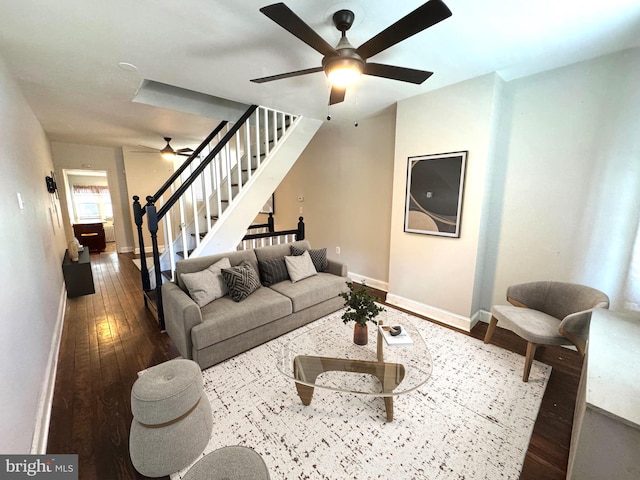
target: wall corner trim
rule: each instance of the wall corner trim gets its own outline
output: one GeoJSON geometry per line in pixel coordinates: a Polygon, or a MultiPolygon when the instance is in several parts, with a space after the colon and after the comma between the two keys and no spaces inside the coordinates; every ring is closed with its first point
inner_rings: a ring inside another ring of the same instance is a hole
{"type": "Polygon", "coordinates": [[[469,318],[428,305],[390,293],[387,296],[387,303],[424,316],[458,329],[469,332],[475,323],[469,318]]]}

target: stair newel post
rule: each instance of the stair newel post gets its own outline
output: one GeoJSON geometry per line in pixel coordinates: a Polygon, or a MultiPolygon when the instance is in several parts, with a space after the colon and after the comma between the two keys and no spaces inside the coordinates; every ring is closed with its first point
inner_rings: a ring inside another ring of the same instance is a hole
{"type": "Polygon", "coordinates": [[[269,233],[273,233],[275,230],[274,225],[273,212],[270,212],[268,215],[268,222],[267,220],[268,227],[268,231],[269,233]]]}
{"type": "Polygon", "coordinates": [[[148,226],[151,236],[153,254],[153,258],[155,274],[157,306],[158,318],[161,330],[165,330],[165,324],[164,320],[162,298],[161,294],[162,280],[157,236],[158,228],[158,218],[156,208],[154,204],[155,200],[152,196],[148,196],[147,198],[146,212],[148,219],[148,226]]]}
{"type": "Polygon", "coordinates": [[[301,217],[300,215],[297,229],[296,240],[304,240],[305,238],[305,226],[302,215],[301,217]]]}
{"type": "MultiPolygon", "coordinates": [[[[141,268],[141,277],[143,290],[146,291],[150,290],[150,282],[148,269],[146,263],[144,241],[142,228],[144,212],[143,208],[139,201],[140,197],[136,195],[137,196],[133,196],[133,207],[134,219],[137,229],[140,254],[141,268]]],[[[146,304],[146,297],[145,302],[146,304]]]]}

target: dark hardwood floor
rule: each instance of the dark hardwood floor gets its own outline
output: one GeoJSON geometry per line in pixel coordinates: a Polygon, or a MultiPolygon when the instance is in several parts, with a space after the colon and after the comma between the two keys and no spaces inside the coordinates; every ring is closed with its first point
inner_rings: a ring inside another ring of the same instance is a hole
{"type": "MultiPolygon", "coordinates": [[[[179,355],[168,336],[160,332],[155,321],[145,309],[140,285],[140,273],[131,260],[133,255],[109,252],[90,255],[96,290],[95,294],[68,300],[62,337],[47,449],[48,453],[78,453],[80,467],[79,478],[83,480],[146,478],[136,472],[130,461],[128,450],[128,435],[132,417],[130,409],[130,391],[139,371],[179,355]]],[[[565,479],[574,407],[582,361],[577,353],[560,347],[539,347],[535,358],[552,366],[552,372],[535,426],[520,478],[524,480],[565,479]]],[[[511,332],[497,328],[491,343],[523,355],[523,362],[526,343],[511,332]]],[[[487,325],[480,322],[471,333],[460,332],[482,340],[487,325]]],[[[384,301],[385,293],[377,291],[377,295],[384,301]]]]}
{"type": "Polygon", "coordinates": [[[91,254],[91,262],[96,294],[68,299],[61,344],[47,449],[48,453],[79,453],[79,479],[123,479],[146,478],[136,472],[131,463],[128,451],[128,438],[132,416],[130,408],[130,391],[139,371],[179,355],[166,333],[160,333],[156,322],[145,309],[140,284],[140,273],[131,260],[132,256],[113,253],[91,254]]]}

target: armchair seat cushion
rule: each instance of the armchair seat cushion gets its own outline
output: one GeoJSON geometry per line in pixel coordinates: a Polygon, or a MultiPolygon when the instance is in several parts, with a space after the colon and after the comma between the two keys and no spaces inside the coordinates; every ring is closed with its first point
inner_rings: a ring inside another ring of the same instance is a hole
{"type": "Polygon", "coordinates": [[[552,316],[540,311],[532,309],[507,305],[494,305],[491,310],[492,315],[497,319],[500,324],[507,326],[517,334],[529,342],[536,344],[559,345],[571,344],[566,338],[559,335],[558,330],[560,324],[560,320],[552,316]]]}

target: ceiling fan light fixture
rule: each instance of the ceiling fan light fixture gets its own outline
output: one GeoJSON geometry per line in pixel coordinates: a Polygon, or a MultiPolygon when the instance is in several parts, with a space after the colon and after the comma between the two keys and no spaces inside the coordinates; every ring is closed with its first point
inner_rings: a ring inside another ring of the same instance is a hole
{"type": "Polygon", "coordinates": [[[325,72],[331,84],[340,87],[348,87],[357,81],[362,74],[363,68],[363,62],[353,58],[341,58],[331,62],[325,67],[325,72]]]}
{"type": "Polygon", "coordinates": [[[161,150],[160,151],[162,157],[167,160],[174,160],[176,157],[176,153],[170,145],[169,143],[171,139],[166,137],[164,139],[167,143],[165,147],[161,150]]]}

